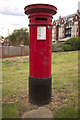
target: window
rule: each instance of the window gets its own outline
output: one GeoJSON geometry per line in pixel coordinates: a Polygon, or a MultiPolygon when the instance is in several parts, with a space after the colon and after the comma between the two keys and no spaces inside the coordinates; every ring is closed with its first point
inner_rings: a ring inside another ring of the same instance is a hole
{"type": "Polygon", "coordinates": [[[64,24],[62,24],[61,27],[64,27],[64,24]]]}
{"type": "Polygon", "coordinates": [[[66,28],[68,28],[68,25],[66,25],[66,28]]]}
{"type": "Polygon", "coordinates": [[[77,15],[75,18],[77,19],[77,15]]]}
{"type": "Polygon", "coordinates": [[[72,27],[72,23],[70,22],[69,24],[69,28],[71,28],[72,27]]]}
{"type": "Polygon", "coordinates": [[[66,35],[68,35],[68,32],[65,32],[66,35]]]}
{"type": "Polygon", "coordinates": [[[71,31],[69,31],[69,34],[71,34],[71,31]]]}
{"type": "Polygon", "coordinates": [[[64,31],[61,32],[64,33],[64,31]]]}
{"type": "Polygon", "coordinates": [[[73,23],[75,24],[73,25],[78,25],[78,21],[77,21],[73,23]]]}

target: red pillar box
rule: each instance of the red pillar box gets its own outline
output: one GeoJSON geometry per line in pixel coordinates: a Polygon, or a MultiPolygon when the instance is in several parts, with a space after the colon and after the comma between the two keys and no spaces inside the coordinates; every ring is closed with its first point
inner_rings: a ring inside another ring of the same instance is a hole
{"type": "Polygon", "coordinates": [[[51,61],[52,43],[52,17],[55,13],[56,15],[57,8],[55,6],[46,4],[31,4],[33,5],[29,5],[24,8],[26,16],[27,15],[28,15],[29,21],[29,54],[29,87],[29,101],[34,104],[46,104],[50,102],[51,98],[51,61]]]}

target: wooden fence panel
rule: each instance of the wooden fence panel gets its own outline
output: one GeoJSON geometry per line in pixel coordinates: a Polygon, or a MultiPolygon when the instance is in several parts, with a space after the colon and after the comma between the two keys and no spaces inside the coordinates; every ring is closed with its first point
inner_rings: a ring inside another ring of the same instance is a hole
{"type": "MultiPolygon", "coordinates": [[[[14,46],[3,46],[3,57],[9,57],[20,56],[29,55],[29,46],[22,46],[18,47],[14,46]]],[[[1,51],[1,50],[0,49],[0,51],[1,51]]]]}

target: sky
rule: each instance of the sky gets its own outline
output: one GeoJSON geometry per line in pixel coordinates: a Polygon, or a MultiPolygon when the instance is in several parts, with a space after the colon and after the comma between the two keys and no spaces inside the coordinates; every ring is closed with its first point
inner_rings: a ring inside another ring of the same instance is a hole
{"type": "Polygon", "coordinates": [[[24,14],[24,7],[30,4],[43,3],[47,4],[51,4],[57,7],[57,14],[53,16],[53,21],[55,18],[55,20],[59,18],[59,16],[66,16],[77,12],[78,8],[78,4],[79,0],[0,0],[0,36],[4,36],[5,37],[12,33],[14,29],[19,29],[23,27],[24,27],[28,28],[29,20],[28,21],[28,16],[24,14]]]}

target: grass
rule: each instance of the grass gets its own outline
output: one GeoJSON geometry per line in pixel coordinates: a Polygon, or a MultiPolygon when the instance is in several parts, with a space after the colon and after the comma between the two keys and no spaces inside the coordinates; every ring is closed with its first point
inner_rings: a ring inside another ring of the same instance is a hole
{"type": "Polygon", "coordinates": [[[73,107],[66,106],[62,106],[62,107],[56,109],[55,112],[55,117],[58,118],[78,118],[78,114],[77,116],[78,112],[77,114],[77,109],[76,109],[73,107]]]}
{"type": "MultiPolygon", "coordinates": [[[[74,51],[70,52],[61,52],[53,53],[52,58],[52,72],[53,74],[52,87],[55,94],[53,95],[53,99],[55,99],[55,98],[57,94],[58,98],[55,102],[53,100],[53,105],[56,104],[57,104],[53,111],[54,113],[54,117],[57,118],[77,118],[78,116],[78,51],[74,51]],[[59,106],[58,101],[60,104],[59,106]],[[57,100],[59,99],[59,101],[57,100]]],[[[28,85],[29,67],[29,61],[27,57],[28,56],[23,57],[7,58],[3,59],[2,66],[3,66],[2,71],[3,71],[2,92],[3,102],[2,106],[3,118],[19,118],[27,109],[28,111],[29,106],[28,106],[24,103],[27,103],[28,85]]]]}
{"type": "Polygon", "coordinates": [[[23,104],[21,100],[21,99],[26,97],[27,93],[27,89],[28,85],[27,87],[28,84],[27,84],[29,73],[28,68],[29,64],[28,66],[29,62],[27,61],[29,61],[27,57],[17,57],[13,58],[9,58],[3,59],[3,76],[2,89],[3,105],[2,103],[3,107],[2,106],[3,110],[3,118],[8,118],[6,117],[11,118],[9,117],[13,118],[20,117],[19,115],[19,111],[23,108],[23,104]]]}
{"type": "Polygon", "coordinates": [[[53,57],[54,57],[53,62],[53,68],[52,66],[53,72],[53,85],[52,85],[55,90],[56,88],[56,91],[60,94],[62,91],[65,97],[64,105],[63,105],[59,107],[54,110],[54,114],[55,118],[77,118],[78,116],[78,54],[77,50],[75,53],[74,51],[72,52],[57,53],[55,54],[54,52],[53,57]]]}
{"type": "Polygon", "coordinates": [[[11,117],[16,118],[17,118],[19,113],[18,114],[18,109],[16,108],[16,104],[3,104],[4,110],[3,109],[3,114],[4,118],[13,118],[11,117]]]}

